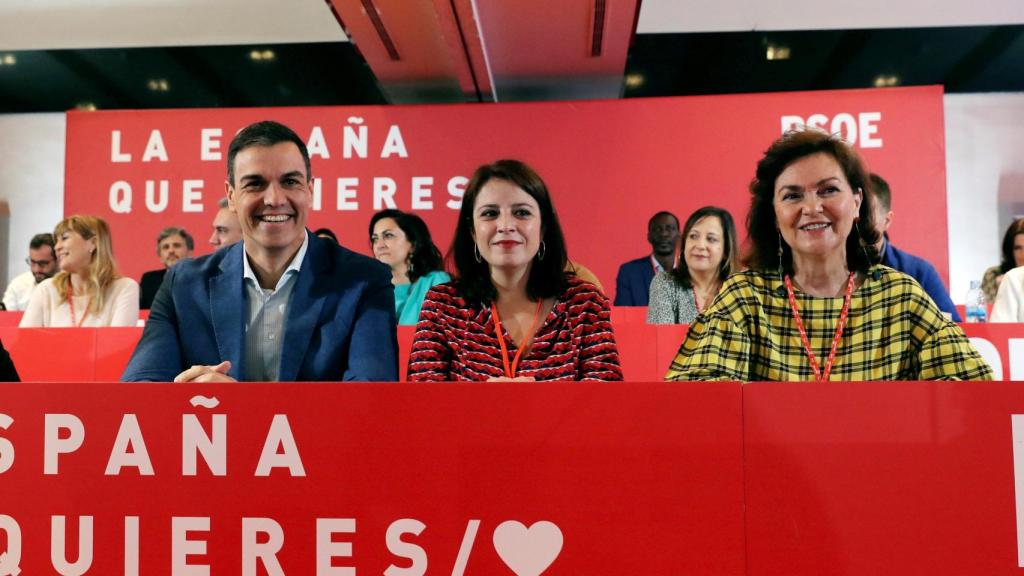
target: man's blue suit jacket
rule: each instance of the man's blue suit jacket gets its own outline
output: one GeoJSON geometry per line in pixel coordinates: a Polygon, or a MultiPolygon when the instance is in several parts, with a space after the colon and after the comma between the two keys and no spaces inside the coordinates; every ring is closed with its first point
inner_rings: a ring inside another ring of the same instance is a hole
{"type": "Polygon", "coordinates": [[[933,265],[921,258],[898,249],[890,243],[886,237],[881,264],[907,274],[915,279],[929,295],[941,311],[949,313],[954,322],[963,322],[945,287],[933,265]]]}
{"type": "Polygon", "coordinates": [[[650,255],[626,262],[619,269],[616,280],[616,292],[614,306],[647,306],[649,302],[649,293],[650,285],[655,275],[650,255]]]}
{"type": "MultiPolygon", "coordinates": [[[[384,264],[312,235],[288,304],[280,371],[280,381],[395,381],[398,377],[398,355],[394,298],[390,270],[384,264]]],[[[243,243],[239,242],[205,257],[180,262],[170,269],[154,301],[143,335],[122,377],[122,381],[172,381],[177,374],[193,365],[215,365],[225,360],[231,360],[230,376],[242,381],[245,320],[248,316],[248,299],[243,284],[243,243]]]]}

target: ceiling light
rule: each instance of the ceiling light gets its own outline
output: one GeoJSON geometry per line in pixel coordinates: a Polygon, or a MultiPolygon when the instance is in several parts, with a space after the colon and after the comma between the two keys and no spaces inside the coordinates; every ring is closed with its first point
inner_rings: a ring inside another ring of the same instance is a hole
{"type": "Polygon", "coordinates": [[[17,61],[14,54],[5,54],[0,57],[0,65],[4,65],[8,66],[15,65],[17,61]]]}
{"type": "Polygon", "coordinates": [[[635,73],[630,73],[625,76],[625,87],[633,89],[638,88],[645,83],[645,78],[643,74],[635,73]]]}
{"type": "Polygon", "coordinates": [[[900,83],[900,77],[896,75],[878,75],[874,80],[874,86],[879,88],[884,87],[889,87],[898,86],[900,83]]]}
{"type": "Polygon", "coordinates": [[[276,55],[272,50],[267,49],[265,50],[254,50],[250,51],[249,56],[251,60],[256,61],[271,61],[275,59],[276,55]]]}
{"type": "Polygon", "coordinates": [[[768,44],[766,48],[766,60],[772,61],[779,60],[789,60],[791,53],[790,48],[787,46],[772,44],[768,44]]]}
{"type": "Polygon", "coordinates": [[[96,104],[92,102],[84,102],[76,104],[75,108],[80,111],[86,111],[90,112],[98,110],[96,104]]]}
{"type": "Polygon", "coordinates": [[[149,90],[156,92],[165,92],[169,91],[169,82],[165,79],[150,79],[147,84],[149,90]]]}

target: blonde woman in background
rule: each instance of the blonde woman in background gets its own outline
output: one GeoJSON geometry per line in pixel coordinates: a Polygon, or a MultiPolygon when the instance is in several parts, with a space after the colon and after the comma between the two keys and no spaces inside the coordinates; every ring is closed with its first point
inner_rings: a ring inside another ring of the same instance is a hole
{"type": "Polygon", "coordinates": [[[105,221],[97,217],[85,215],[75,215],[58,222],[54,232],[56,253],[60,270],[55,276],[42,282],[33,293],[20,325],[22,327],[76,327],[135,326],[138,320],[139,306],[139,285],[133,280],[119,275],[112,251],[109,229],[105,221]]]}

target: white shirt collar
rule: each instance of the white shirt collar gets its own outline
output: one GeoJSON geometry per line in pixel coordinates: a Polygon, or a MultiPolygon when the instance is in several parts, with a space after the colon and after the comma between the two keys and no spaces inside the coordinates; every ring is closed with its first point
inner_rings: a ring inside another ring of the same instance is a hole
{"type": "MultiPolygon", "coordinates": [[[[291,276],[299,273],[308,247],[309,239],[309,233],[304,230],[304,238],[299,250],[294,256],[274,288],[275,292],[280,289],[291,276]]],[[[257,287],[261,286],[250,264],[248,255],[245,251],[244,240],[243,242],[243,279],[250,279],[257,287]]]]}
{"type": "Polygon", "coordinates": [[[656,274],[664,271],[664,268],[654,255],[652,252],[650,259],[654,267],[656,274]]]}

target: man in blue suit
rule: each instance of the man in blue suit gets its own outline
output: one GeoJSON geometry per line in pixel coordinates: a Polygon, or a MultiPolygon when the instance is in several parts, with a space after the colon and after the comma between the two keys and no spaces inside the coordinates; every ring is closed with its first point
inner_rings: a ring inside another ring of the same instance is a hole
{"type": "Polygon", "coordinates": [[[647,306],[649,298],[649,286],[657,272],[672,269],[680,233],[678,217],[669,212],[663,211],[657,213],[649,220],[647,240],[652,246],[652,254],[625,263],[619,269],[616,281],[616,292],[614,306],[647,306]]]}
{"type": "Polygon", "coordinates": [[[313,236],[305,229],[312,198],[310,160],[305,144],[291,129],[275,122],[258,122],[240,131],[229,146],[226,188],[230,209],[237,214],[242,231],[242,241],[208,256],[182,262],[170,269],[155,299],[144,333],[123,375],[122,381],[174,381],[178,382],[347,380],[392,381],[398,378],[396,324],[390,271],[384,264],[313,236]]]}
{"type": "Polygon", "coordinates": [[[914,278],[930,296],[941,311],[947,313],[954,322],[961,322],[962,320],[945,286],[933,265],[922,258],[898,249],[890,243],[886,233],[892,222],[894,214],[891,208],[891,191],[887,182],[879,175],[873,173],[869,175],[875,200],[873,217],[877,228],[881,234],[881,239],[876,247],[881,258],[881,264],[902,272],[914,278]]]}

